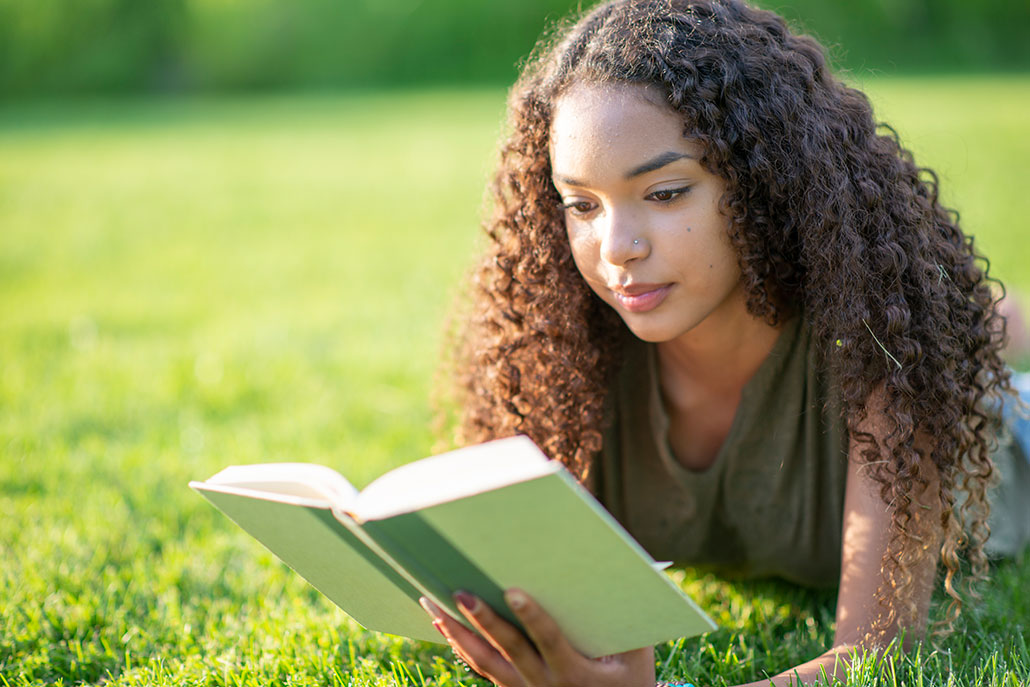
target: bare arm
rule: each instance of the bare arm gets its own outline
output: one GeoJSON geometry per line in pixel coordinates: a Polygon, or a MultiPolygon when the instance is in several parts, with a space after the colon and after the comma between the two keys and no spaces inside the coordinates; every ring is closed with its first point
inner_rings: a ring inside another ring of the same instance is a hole
{"type": "MultiPolygon", "coordinates": [[[[940,505],[937,496],[937,483],[932,474],[932,468],[924,468],[929,483],[924,493],[912,495],[928,512],[921,522],[925,525],[916,534],[923,539],[923,547],[909,560],[913,581],[909,592],[916,609],[914,617],[906,617],[902,604],[898,604],[899,619],[874,640],[869,637],[881,611],[875,596],[882,580],[881,569],[883,557],[888,545],[890,518],[887,506],[880,497],[878,484],[871,478],[869,468],[863,464],[859,446],[852,440],[849,455],[842,529],[841,575],[837,602],[835,639],[832,647],[822,655],[769,679],[756,682],[750,685],[791,685],[812,683],[823,674],[844,678],[848,668],[847,661],[853,651],[881,646],[897,636],[904,628],[906,642],[922,637],[925,631],[939,553],[939,535],[933,530],[932,523],[939,522],[940,505]]],[[[879,438],[884,436],[886,423],[880,412],[882,404],[876,397],[870,400],[870,415],[862,429],[879,438]]],[[[920,444],[925,447],[931,443],[924,437],[920,444]]]]}

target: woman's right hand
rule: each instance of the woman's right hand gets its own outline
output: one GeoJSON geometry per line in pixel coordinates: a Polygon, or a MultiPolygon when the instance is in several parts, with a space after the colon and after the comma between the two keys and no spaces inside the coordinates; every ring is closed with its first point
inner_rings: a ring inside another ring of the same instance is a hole
{"type": "Polygon", "coordinates": [[[529,634],[529,639],[518,629],[500,617],[481,600],[467,593],[459,592],[455,597],[464,615],[480,634],[473,632],[449,616],[427,599],[422,599],[422,605],[434,618],[434,624],[459,656],[474,670],[501,687],[568,687],[580,685],[584,687],[655,687],[655,669],[653,648],[649,647],[591,660],[574,649],[555,622],[533,599],[520,590],[511,589],[505,593],[506,602],[529,634]]]}

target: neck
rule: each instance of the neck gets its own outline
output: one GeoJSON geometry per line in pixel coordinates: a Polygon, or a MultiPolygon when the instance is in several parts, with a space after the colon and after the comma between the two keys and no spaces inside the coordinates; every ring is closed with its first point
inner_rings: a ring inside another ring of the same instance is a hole
{"type": "Polygon", "coordinates": [[[657,344],[658,361],[663,386],[687,384],[696,389],[714,393],[738,393],[751,378],[767,357],[779,335],[781,327],[774,327],[748,313],[742,306],[729,312],[715,313],[690,331],[672,340],[657,344]]]}

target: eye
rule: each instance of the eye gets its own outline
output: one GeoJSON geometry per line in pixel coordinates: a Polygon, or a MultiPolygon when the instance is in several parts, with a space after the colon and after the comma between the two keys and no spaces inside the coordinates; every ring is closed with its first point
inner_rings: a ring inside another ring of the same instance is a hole
{"type": "Polygon", "coordinates": [[[662,189],[654,191],[647,196],[648,199],[663,203],[670,202],[689,190],[689,187],[679,187],[681,188],[667,189],[662,189]]]}
{"type": "Polygon", "coordinates": [[[562,204],[563,208],[574,215],[586,215],[593,211],[597,207],[594,203],[584,200],[572,200],[562,204]]]}

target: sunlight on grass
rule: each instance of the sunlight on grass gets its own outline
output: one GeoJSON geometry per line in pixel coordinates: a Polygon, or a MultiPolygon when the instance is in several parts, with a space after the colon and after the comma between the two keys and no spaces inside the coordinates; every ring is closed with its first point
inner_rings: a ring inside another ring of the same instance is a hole
{"type": "Polygon", "coordinates": [[[1026,116],[1030,103],[1030,79],[1024,77],[999,76],[951,78],[946,77],[871,79],[858,81],[860,87],[867,88],[877,112],[897,129],[904,143],[914,151],[919,164],[933,168],[939,174],[943,204],[959,210],[964,230],[975,237],[977,248],[991,260],[993,274],[1022,291],[1030,290],[1030,240],[1025,239],[1026,218],[1030,215],[1030,198],[1025,189],[1030,151],[1030,128],[1026,116]]]}
{"type": "MultiPolygon", "coordinates": [[[[432,450],[428,397],[446,315],[477,244],[479,214],[504,105],[501,91],[442,91],[330,97],[272,97],[184,101],[54,103],[0,107],[0,549],[0,684],[76,683],[163,684],[458,685],[476,682],[440,649],[364,631],[184,486],[233,462],[296,460],[331,464],[359,483],[432,450]]],[[[1030,201],[1022,186],[1030,153],[1030,78],[866,80],[863,84],[923,162],[941,171],[943,197],[963,212],[964,226],[991,257],[998,276],[1027,291],[1030,239],[1022,229],[1030,201]]],[[[738,583],[687,570],[679,580],[724,628],[707,636],[659,647],[661,676],[717,685],[758,678],[818,653],[832,635],[833,595],[772,582],[738,583]]],[[[890,673],[905,682],[1011,685],[1029,682],[1030,560],[1000,564],[984,596],[942,646],[890,659],[890,673]]],[[[872,683],[883,668],[868,663],[852,683],[872,683]]]]}

